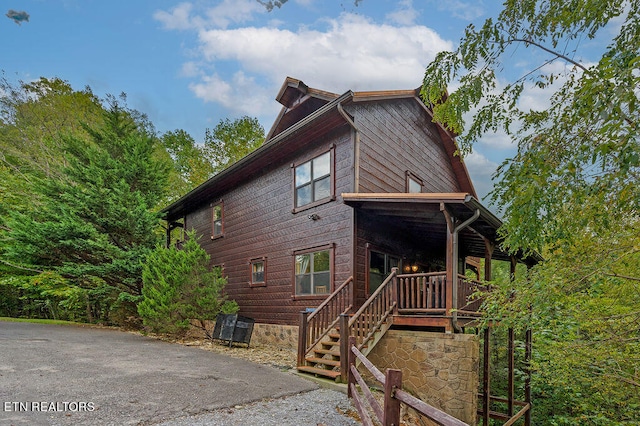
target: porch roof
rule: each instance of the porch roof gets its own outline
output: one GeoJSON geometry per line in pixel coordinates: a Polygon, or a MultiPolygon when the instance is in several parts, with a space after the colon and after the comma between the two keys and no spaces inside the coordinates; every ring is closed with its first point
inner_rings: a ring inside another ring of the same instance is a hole
{"type": "MultiPolygon", "coordinates": [[[[466,255],[484,257],[485,253],[485,239],[496,245],[492,258],[499,260],[510,261],[510,254],[501,248],[498,230],[502,225],[502,221],[470,194],[466,193],[342,193],[343,203],[352,207],[378,216],[383,218],[399,220],[406,226],[410,227],[416,232],[432,236],[436,238],[446,239],[446,220],[442,210],[446,208],[453,217],[462,222],[472,217],[479,210],[479,217],[460,233],[465,242],[466,255]]],[[[543,259],[536,253],[525,258],[520,250],[515,256],[522,262],[534,264],[543,259]]]]}

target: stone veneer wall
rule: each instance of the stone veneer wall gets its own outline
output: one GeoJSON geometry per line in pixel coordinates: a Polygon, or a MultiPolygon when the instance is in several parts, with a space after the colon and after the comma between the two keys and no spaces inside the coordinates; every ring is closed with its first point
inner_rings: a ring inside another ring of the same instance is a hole
{"type": "Polygon", "coordinates": [[[251,343],[272,346],[289,350],[297,351],[298,337],[298,326],[280,325],[275,324],[255,323],[252,335],[251,343]]]}
{"type": "MultiPolygon", "coordinates": [[[[297,351],[298,333],[298,326],[279,325],[273,324],[255,323],[251,338],[250,345],[264,345],[271,346],[283,349],[297,351]]],[[[194,325],[194,321],[192,321],[192,326],[189,332],[189,337],[201,338],[205,338],[205,334],[201,329],[194,325]]],[[[205,321],[207,329],[213,330],[215,326],[215,321],[205,321]]]]}
{"type": "Polygon", "coordinates": [[[431,405],[471,425],[475,425],[477,417],[479,370],[479,341],[476,335],[393,330],[389,330],[367,357],[383,374],[387,368],[402,370],[403,388],[431,405]]]}

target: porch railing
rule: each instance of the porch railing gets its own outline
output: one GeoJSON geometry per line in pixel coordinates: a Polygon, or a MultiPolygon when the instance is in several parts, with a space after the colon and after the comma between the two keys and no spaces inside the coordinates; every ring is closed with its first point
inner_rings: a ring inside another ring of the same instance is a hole
{"type": "Polygon", "coordinates": [[[398,275],[398,279],[399,286],[398,293],[398,311],[401,313],[421,313],[444,314],[446,309],[446,296],[447,292],[446,279],[446,273],[442,272],[435,272],[431,273],[409,274],[398,275]]]}
{"type": "Polygon", "coordinates": [[[353,277],[350,277],[341,285],[311,313],[305,311],[301,312],[298,346],[298,365],[304,365],[306,355],[333,329],[337,326],[341,315],[349,313],[352,309],[351,294],[352,296],[353,277]]]}
{"type": "Polygon", "coordinates": [[[458,275],[458,311],[462,313],[474,315],[479,314],[480,309],[483,299],[476,296],[475,293],[479,291],[485,291],[489,288],[478,281],[469,279],[463,275],[458,275]]]}
{"type": "MultiPolygon", "coordinates": [[[[356,338],[356,346],[360,351],[374,337],[376,332],[385,324],[392,314],[396,306],[397,296],[397,269],[394,267],[391,273],[372,295],[362,306],[349,320],[347,333],[356,338]]],[[[346,335],[341,333],[341,340],[346,335]]]]}
{"type": "MultiPolygon", "coordinates": [[[[433,272],[431,273],[405,274],[398,275],[398,312],[408,314],[414,313],[439,315],[445,313],[447,308],[446,303],[448,288],[446,284],[446,272],[433,272]]],[[[463,313],[474,314],[478,312],[482,302],[481,298],[471,297],[479,290],[485,290],[486,286],[477,281],[468,279],[465,275],[459,275],[457,280],[458,292],[458,311],[463,313]]]]}

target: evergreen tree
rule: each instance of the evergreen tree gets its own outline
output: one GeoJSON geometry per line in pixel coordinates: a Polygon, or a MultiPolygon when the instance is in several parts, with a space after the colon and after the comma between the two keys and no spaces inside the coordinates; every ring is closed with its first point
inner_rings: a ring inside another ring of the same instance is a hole
{"type": "Polygon", "coordinates": [[[229,313],[237,311],[237,304],[227,301],[222,292],[227,280],[221,276],[220,268],[209,269],[210,256],[197,243],[194,232],[190,232],[183,248],[158,246],[148,257],[143,269],[143,299],[138,305],[138,311],[145,325],[155,332],[177,335],[188,330],[191,320],[195,320],[206,331],[205,320],[214,320],[220,311],[229,313]]]}
{"type": "Polygon", "coordinates": [[[36,195],[37,204],[33,210],[12,212],[6,226],[3,257],[6,263],[32,274],[54,272],[78,288],[107,295],[108,303],[114,303],[116,299],[133,301],[140,296],[142,287],[141,266],[146,255],[159,242],[157,207],[164,199],[170,163],[158,155],[158,140],[141,126],[128,111],[113,101],[105,113],[103,125],[85,127],[92,143],[72,135],[66,135],[63,139],[67,162],[60,179],[34,178],[33,190],[36,195]]]}

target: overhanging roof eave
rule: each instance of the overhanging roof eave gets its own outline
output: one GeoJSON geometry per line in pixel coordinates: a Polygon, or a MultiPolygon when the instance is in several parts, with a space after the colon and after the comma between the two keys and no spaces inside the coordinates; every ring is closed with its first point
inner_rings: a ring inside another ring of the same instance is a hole
{"type": "Polygon", "coordinates": [[[242,171],[244,167],[253,162],[285,142],[291,137],[315,121],[331,111],[340,103],[346,102],[354,95],[349,91],[328,103],[287,129],[268,140],[261,146],[224,170],[209,179],[160,211],[164,217],[168,217],[172,212],[180,212],[182,207],[190,200],[210,188],[214,186],[228,176],[242,171]]]}

